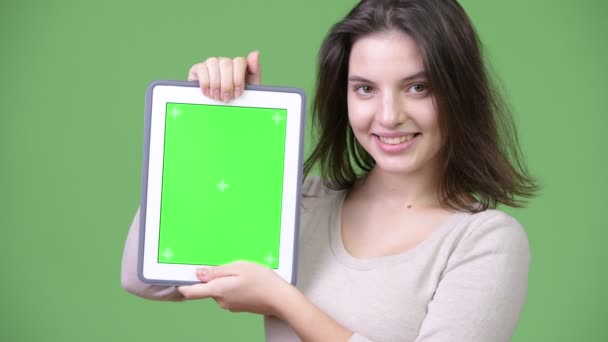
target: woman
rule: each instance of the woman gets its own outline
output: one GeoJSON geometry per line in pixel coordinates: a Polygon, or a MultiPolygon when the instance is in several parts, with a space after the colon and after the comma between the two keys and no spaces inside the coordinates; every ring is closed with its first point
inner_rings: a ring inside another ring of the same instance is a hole
{"type": "MultiPolygon", "coordinates": [[[[517,197],[531,197],[537,188],[521,162],[516,136],[508,115],[488,80],[475,31],[464,11],[455,0],[364,0],[331,29],[321,48],[318,64],[318,81],[313,109],[320,140],[305,164],[305,175],[318,164],[323,178],[308,177],[303,186],[299,267],[297,289],[284,281],[272,271],[257,264],[241,262],[196,271],[201,284],[176,288],[145,285],[135,275],[138,217],[134,218],[123,258],[123,287],[145,298],[170,300],[213,298],[225,309],[264,314],[267,341],[507,341],[512,335],[524,304],[530,258],[527,236],[518,221],[495,209],[496,205],[522,206],[517,197]]],[[[259,53],[253,52],[246,58],[211,58],[190,68],[189,80],[198,80],[204,95],[227,101],[240,95],[245,83],[260,83],[259,53]]]]}

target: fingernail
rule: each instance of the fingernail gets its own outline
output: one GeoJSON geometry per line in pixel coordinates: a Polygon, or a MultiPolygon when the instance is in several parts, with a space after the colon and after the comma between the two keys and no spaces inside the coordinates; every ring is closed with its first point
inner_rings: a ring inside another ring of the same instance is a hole
{"type": "Polygon", "coordinates": [[[213,91],[213,98],[217,100],[220,100],[220,91],[217,89],[213,91]]]}
{"type": "Polygon", "coordinates": [[[209,87],[203,87],[203,94],[208,97],[209,95],[209,87]]]}
{"type": "Polygon", "coordinates": [[[234,92],[234,94],[235,98],[240,96],[242,93],[241,87],[235,87],[234,92]]]}
{"type": "Polygon", "coordinates": [[[204,268],[200,268],[196,270],[196,274],[197,276],[202,278],[206,277],[208,273],[207,271],[208,270],[204,268]]]}
{"type": "Polygon", "coordinates": [[[228,102],[230,100],[230,96],[228,92],[224,92],[222,96],[222,100],[225,102],[228,102]]]}

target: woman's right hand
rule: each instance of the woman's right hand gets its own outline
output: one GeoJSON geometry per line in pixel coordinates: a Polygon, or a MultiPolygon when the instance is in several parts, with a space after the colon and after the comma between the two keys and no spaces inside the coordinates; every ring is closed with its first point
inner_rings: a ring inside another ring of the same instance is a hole
{"type": "Polygon", "coordinates": [[[239,97],[243,92],[245,84],[260,84],[261,76],[261,68],[259,62],[259,51],[252,51],[246,58],[242,57],[231,58],[221,57],[210,57],[203,62],[195,64],[190,68],[188,76],[188,81],[194,81],[198,80],[202,93],[206,96],[214,99],[220,101],[228,102],[234,98],[239,97]]]}

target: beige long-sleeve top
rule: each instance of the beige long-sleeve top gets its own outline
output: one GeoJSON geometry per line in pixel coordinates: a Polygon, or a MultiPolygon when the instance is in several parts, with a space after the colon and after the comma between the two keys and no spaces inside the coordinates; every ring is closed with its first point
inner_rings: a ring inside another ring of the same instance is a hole
{"type": "MultiPolygon", "coordinates": [[[[304,183],[300,228],[300,250],[297,288],[312,302],[344,326],[354,332],[349,342],[415,341],[419,342],[488,341],[509,341],[520,317],[526,296],[530,256],[527,236],[521,225],[513,218],[498,210],[488,210],[475,214],[461,212],[453,214],[416,247],[398,255],[366,259],[358,259],[349,255],[342,245],[340,230],[340,211],[345,192],[327,190],[318,178],[311,178],[304,183]]],[[[181,300],[181,296],[175,287],[146,285],[139,280],[136,273],[139,218],[138,212],[131,226],[125,247],[122,264],[122,285],[128,291],[145,298],[160,300],[181,300]]],[[[265,317],[266,340],[270,342],[300,341],[292,329],[285,323],[273,317],[265,317]]]]}

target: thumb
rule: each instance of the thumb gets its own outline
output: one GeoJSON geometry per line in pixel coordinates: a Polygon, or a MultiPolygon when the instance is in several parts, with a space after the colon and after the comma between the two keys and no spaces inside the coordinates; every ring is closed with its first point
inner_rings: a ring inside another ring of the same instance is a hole
{"type": "Polygon", "coordinates": [[[246,79],[246,83],[251,84],[259,85],[261,81],[261,72],[260,57],[260,53],[257,49],[256,51],[250,52],[247,57],[247,66],[246,79]]]}
{"type": "Polygon", "coordinates": [[[204,282],[208,282],[215,279],[230,276],[237,275],[231,264],[219,266],[199,268],[196,271],[196,275],[198,279],[204,282]]]}
{"type": "Polygon", "coordinates": [[[187,286],[179,286],[178,291],[187,299],[193,299],[216,298],[221,297],[224,292],[225,294],[226,288],[230,286],[229,278],[222,278],[217,280],[205,283],[201,283],[187,286]]]}

